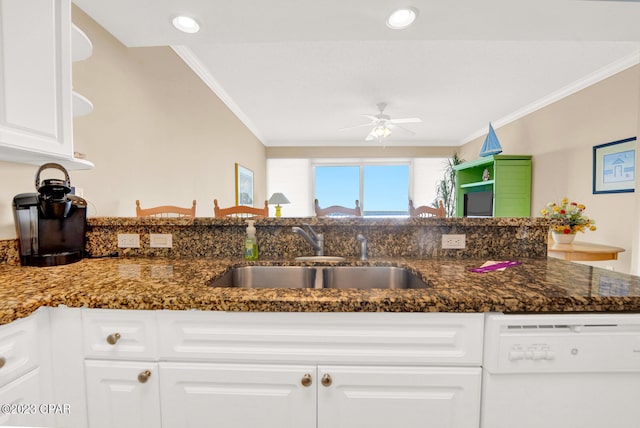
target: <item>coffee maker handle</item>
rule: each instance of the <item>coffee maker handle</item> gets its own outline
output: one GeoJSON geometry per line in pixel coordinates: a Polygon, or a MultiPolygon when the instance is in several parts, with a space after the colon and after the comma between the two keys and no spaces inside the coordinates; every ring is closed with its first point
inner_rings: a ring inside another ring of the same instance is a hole
{"type": "Polygon", "coordinates": [[[48,163],[41,165],[36,174],[35,183],[35,187],[37,191],[40,187],[40,173],[44,170],[50,168],[59,170],[63,172],[65,176],[65,181],[70,188],[70,177],[66,169],[62,165],[55,163],[48,163]]]}

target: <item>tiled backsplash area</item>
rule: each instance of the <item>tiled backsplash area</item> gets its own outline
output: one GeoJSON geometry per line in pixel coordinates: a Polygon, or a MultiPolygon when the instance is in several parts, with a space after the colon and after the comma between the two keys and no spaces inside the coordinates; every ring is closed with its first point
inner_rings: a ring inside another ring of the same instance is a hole
{"type": "MultiPolygon", "coordinates": [[[[255,221],[260,258],[267,259],[290,258],[313,255],[313,248],[301,237],[293,233],[290,228],[308,223],[319,233],[323,233],[325,241],[325,255],[356,257],[360,255],[360,244],[355,237],[361,232],[368,240],[369,257],[446,258],[484,258],[489,259],[546,258],[548,221],[537,218],[428,218],[422,219],[286,218],[266,218],[255,221]],[[441,234],[466,234],[466,246],[464,250],[441,250],[441,234]]],[[[174,257],[241,258],[245,235],[246,223],[243,219],[231,218],[220,219],[212,218],[177,219],[101,217],[88,219],[86,252],[94,257],[116,256],[127,257],[153,256],[174,257]],[[149,248],[149,233],[171,233],[173,242],[173,248],[149,248]],[[120,232],[140,235],[141,248],[117,248],[117,236],[120,232]]],[[[0,241],[0,262],[10,262],[18,256],[15,241],[0,241]]]]}

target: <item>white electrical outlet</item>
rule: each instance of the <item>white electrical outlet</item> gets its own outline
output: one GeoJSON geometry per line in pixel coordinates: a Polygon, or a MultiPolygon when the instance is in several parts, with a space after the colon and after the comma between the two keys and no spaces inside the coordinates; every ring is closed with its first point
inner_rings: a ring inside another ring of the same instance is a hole
{"type": "Polygon", "coordinates": [[[156,234],[152,233],[148,236],[150,236],[150,248],[172,248],[172,234],[156,234]]]}
{"type": "Polygon", "coordinates": [[[466,234],[442,234],[442,249],[465,249],[466,245],[466,234]]]}
{"type": "Polygon", "coordinates": [[[138,234],[117,234],[118,244],[118,248],[140,248],[140,238],[138,234]]]}

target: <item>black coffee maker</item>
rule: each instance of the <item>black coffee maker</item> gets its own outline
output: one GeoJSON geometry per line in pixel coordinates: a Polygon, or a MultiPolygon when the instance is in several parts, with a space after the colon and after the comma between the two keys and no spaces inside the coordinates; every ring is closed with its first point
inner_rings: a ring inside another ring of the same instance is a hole
{"type": "Polygon", "coordinates": [[[86,211],[87,205],[84,199],[71,194],[71,190],[69,175],[64,167],[55,163],[48,163],[41,166],[36,173],[35,184],[37,193],[25,193],[16,195],[13,200],[14,216],[19,242],[20,259],[23,266],[49,266],[62,265],[78,261],[83,258],[86,227],[86,211]],[[58,169],[64,173],[64,180],[58,179],[46,179],[40,182],[40,173],[46,169],[58,169]]]}

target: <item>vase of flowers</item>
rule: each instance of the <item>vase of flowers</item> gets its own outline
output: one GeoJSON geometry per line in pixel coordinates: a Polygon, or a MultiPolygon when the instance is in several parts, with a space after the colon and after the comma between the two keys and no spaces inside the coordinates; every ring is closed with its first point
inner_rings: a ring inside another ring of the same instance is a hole
{"type": "Polygon", "coordinates": [[[584,214],[586,207],[582,204],[575,202],[571,202],[565,197],[558,203],[550,202],[539,212],[546,218],[550,219],[552,237],[556,243],[571,243],[578,231],[583,233],[587,230],[596,231],[595,220],[591,219],[584,214]]]}

